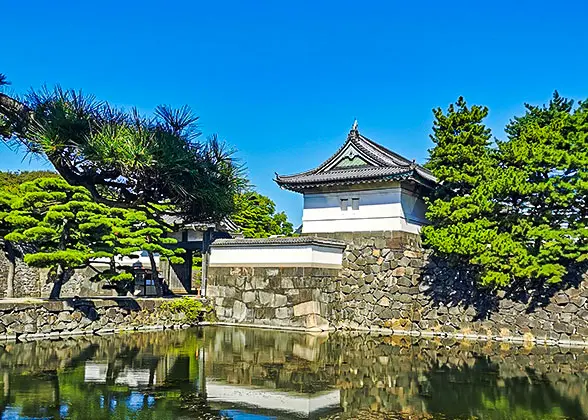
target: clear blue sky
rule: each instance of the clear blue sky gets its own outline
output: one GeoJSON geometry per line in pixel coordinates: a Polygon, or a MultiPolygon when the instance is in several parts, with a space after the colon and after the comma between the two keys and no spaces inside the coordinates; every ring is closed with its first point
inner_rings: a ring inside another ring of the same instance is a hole
{"type": "MultiPolygon", "coordinates": [[[[0,69],[13,83],[13,93],[23,93],[31,87],[56,84],[85,91],[119,106],[135,106],[149,114],[157,104],[190,105],[201,118],[201,130],[206,134],[216,133],[236,148],[248,168],[250,178],[260,192],[270,196],[295,224],[300,223],[302,204],[300,195],[279,189],[272,181],[275,172],[286,174],[309,169],[325,160],[343,142],[355,116],[363,134],[418,162],[426,160],[433,107],[445,107],[462,94],[471,103],[487,104],[491,111],[488,123],[499,138],[509,117],[521,112],[523,102],[546,103],[554,89],[573,99],[588,98],[588,1],[361,1],[251,1],[115,1],[95,2],[75,1],[11,1],[2,3],[0,69]]],[[[43,162],[22,160],[22,155],[0,147],[0,169],[11,170],[43,167],[43,162]]]]}

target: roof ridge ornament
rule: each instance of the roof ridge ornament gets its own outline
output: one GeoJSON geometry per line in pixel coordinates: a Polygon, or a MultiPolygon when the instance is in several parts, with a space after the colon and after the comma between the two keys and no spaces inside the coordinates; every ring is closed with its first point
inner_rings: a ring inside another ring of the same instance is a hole
{"type": "Polygon", "coordinates": [[[354,122],[348,135],[348,140],[349,138],[353,139],[355,138],[356,140],[359,136],[358,126],[358,122],[357,119],[354,119],[354,122]]]}

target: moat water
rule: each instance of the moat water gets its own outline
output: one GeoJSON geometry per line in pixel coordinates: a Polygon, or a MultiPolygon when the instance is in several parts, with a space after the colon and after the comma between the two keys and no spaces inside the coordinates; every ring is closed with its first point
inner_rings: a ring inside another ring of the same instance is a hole
{"type": "Polygon", "coordinates": [[[0,419],[229,419],[242,420],[289,419],[588,419],[588,350],[521,346],[493,343],[479,343],[352,334],[311,335],[302,333],[221,327],[207,327],[200,329],[75,338],[57,341],[0,344],[0,419]]]}

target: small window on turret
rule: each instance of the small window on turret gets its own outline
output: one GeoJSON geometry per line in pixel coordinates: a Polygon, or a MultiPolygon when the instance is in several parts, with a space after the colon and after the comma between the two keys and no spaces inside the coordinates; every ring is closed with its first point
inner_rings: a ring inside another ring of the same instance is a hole
{"type": "Polygon", "coordinates": [[[352,198],[352,210],[359,210],[359,198],[352,198]]]}
{"type": "Polygon", "coordinates": [[[340,207],[342,211],[347,211],[348,209],[348,199],[340,199],[340,207]]]}

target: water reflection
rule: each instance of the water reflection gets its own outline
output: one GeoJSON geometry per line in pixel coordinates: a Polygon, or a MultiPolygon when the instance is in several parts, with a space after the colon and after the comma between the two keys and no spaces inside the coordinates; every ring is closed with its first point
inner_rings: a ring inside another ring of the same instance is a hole
{"type": "Polygon", "coordinates": [[[511,347],[485,343],[465,343],[452,340],[416,340],[407,338],[333,334],[321,336],[263,330],[209,327],[204,329],[79,338],[55,342],[9,343],[0,345],[1,419],[41,418],[46,419],[236,419],[240,420],[310,418],[340,419],[349,418],[381,419],[385,418],[584,419],[588,410],[588,353],[583,350],[511,347]]]}

